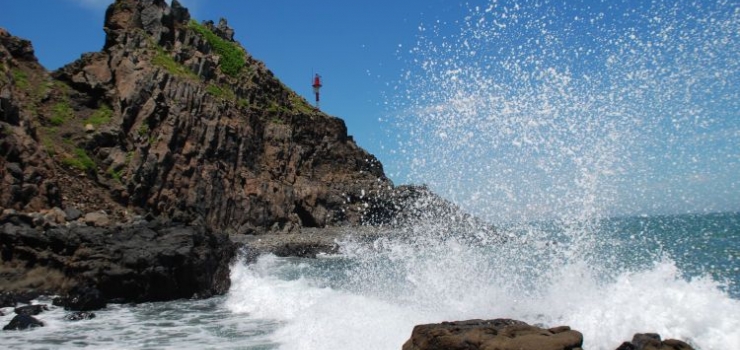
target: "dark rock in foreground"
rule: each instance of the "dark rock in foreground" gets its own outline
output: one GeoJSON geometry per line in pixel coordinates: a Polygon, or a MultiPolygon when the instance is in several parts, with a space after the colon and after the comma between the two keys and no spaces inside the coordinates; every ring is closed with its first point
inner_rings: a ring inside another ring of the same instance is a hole
{"type": "Polygon", "coordinates": [[[49,309],[47,305],[45,304],[38,304],[34,305],[28,305],[20,307],[14,309],[14,312],[19,315],[21,315],[34,316],[39,314],[44,311],[48,311],[49,309]]]}
{"type": "Polygon", "coordinates": [[[625,342],[615,350],[693,350],[693,348],[688,344],[682,341],[673,339],[668,339],[662,342],[660,335],[652,333],[641,334],[639,333],[634,335],[631,342],[625,342]]]}
{"type": "Polygon", "coordinates": [[[583,338],[582,334],[566,326],[547,329],[532,326],[520,321],[508,319],[495,319],[493,320],[473,320],[422,325],[415,326],[411,337],[403,346],[403,350],[465,350],[486,349],[509,350],[574,350],[581,349],[583,338]]]}
{"type": "Polygon", "coordinates": [[[92,319],[96,317],[95,313],[79,311],[80,312],[75,312],[67,315],[65,316],[65,320],[70,321],[74,321],[87,320],[92,319]]]}
{"type": "MultiPolygon", "coordinates": [[[[492,320],[472,320],[420,325],[414,327],[411,337],[403,346],[402,350],[582,350],[583,337],[581,333],[566,326],[551,328],[547,329],[529,325],[520,321],[508,319],[496,319],[492,320]]],[[[637,333],[630,342],[625,342],[615,350],[694,350],[691,346],[684,342],[672,339],[661,341],[660,335],[651,333],[641,334],[637,333]]]]}
{"type": "Polygon", "coordinates": [[[22,330],[35,327],[40,327],[44,326],[43,322],[42,322],[32,316],[20,314],[14,317],[9,323],[9,324],[3,327],[3,330],[22,330]]]}
{"type": "Polygon", "coordinates": [[[205,297],[225,293],[230,286],[229,265],[235,254],[235,246],[225,235],[215,234],[203,227],[150,223],[123,227],[103,228],[84,226],[60,227],[46,230],[0,222],[0,246],[3,278],[8,281],[2,287],[7,292],[41,291],[45,293],[67,295],[59,304],[76,311],[86,311],[106,306],[104,302],[112,300],[127,302],[158,301],[197,297],[205,297]]]}
{"type": "Polygon", "coordinates": [[[57,306],[61,306],[69,310],[84,312],[84,311],[97,310],[107,307],[107,300],[97,288],[86,286],[81,287],[76,287],[71,290],[64,296],[54,299],[53,304],[57,306]]]}
{"type": "Polygon", "coordinates": [[[33,299],[37,298],[40,294],[35,291],[25,291],[21,292],[17,291],[12,292],[8,291],[2,291],[0,294],[0,307],[15,307],[19,303],[26,304],[30,304],[33,299]]]}

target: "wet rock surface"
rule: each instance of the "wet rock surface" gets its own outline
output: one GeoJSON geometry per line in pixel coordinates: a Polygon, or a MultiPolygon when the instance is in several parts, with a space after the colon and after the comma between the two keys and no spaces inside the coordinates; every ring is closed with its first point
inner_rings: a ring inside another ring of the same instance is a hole
{"type": "Polygon", "coordinates": [[[55,298],[52,305],[61,306],[68,310],[72,310],[80,312],[103,309],[107,306],[108,300],[96,287],[86,286],[75,286],[63,296],[55,298]]]}
{"type": "Polygon", "coordinates": [[[67,314],[64,318],[65,320],[70,321],[75,321],[88,320],[92,319],[96,317],[96,314],[92,312],[79,311],[69,314],[67,314]]]}
{"type": "Polygon", "coordinates": [[[3,327],[3,331],[12,330],[23,330],[31,328],[39,327],[43,327],[45,324],[32,316],[21,314],[14,317],[8,324],[3,327]]]}
{"type": "Polygon", "coordinates": [[[14,307],[20,304],[31,304],[32,300],[38,297],[40,293],[36,291],[2,291],[0,294],[0,307],[14,307]]]}
{"type": "Polygon", "coordinates": [[[651,333],[639,333],[634,335],[632,340],[628,342],[625,342],[615,350],[693,350],[693,347],[682,341],[674,339],[661,340],[661,336],[659,334],[651,333]]]}
{"type": "MultiPolygon", "coordinates": [[[[413,328],[411,337],[403,346],[403,350],[488,350],[492,349],[499,350],[582,350],[583,334],[566,326],[562,326],[551,328],[544,328],[533,326],[521,321],[509,319],[494,319],[492,320],[471,320],[419,325],[413,328]]],[[[694,350],[690,345],[682,341],[671,339],[662,341],[660,335],[652,333],[639,333],[634,335],[632,341],[624,343],[615,350],[694,350]]]]}
{"type": "Polygon", "coordinates": [[[411,337],[403,346],[403,350],[463,350],[486,349],[509,350],[580,350],[583,342],[583,337],[581,333],[566,326],[548,329],[532,326],[520,321],[508,319],[496,319],[492,320],[474,320],[451,322],[445,322],[438,324],[421,325],[414,327],[411,337]]]}
{"type": "MultiPolygon", "coordinates": [[[[229,265],[235,254],[235,245],[224,235],[213,233],[203,227],[157,222],[152,222],[104,228],[89,226],[69,226],[44,229],[5,222],[0,224],[0,250],[2,254],[2,275],[8,281],[2,285],[6,292],[21,292],[32,290],[42,293],[63,295],[54,303],[72,310],[83,311],[99,309],[111,300],[124,301],[151,301],[210,296],[226,292],[229,287],[229,265]]],[[[8,294],[12,302],[15,298],[8,294]]]]}
{"type": "Polygon", "coordinates": [[[48,311],[49,309],[47,305],[43,304],[36,304],[34,305],[28,305],[15,308],[14,311],[16,314],[21,315],[34,316],[39,314],[44,311],[48,311]]]}

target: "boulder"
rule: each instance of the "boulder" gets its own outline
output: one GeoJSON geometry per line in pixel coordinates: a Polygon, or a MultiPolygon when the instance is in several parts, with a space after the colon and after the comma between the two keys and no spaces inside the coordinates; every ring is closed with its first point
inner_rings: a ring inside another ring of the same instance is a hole
{"type": "Polygon", "coordinates": [[[619,346],[616,350],[695,350],[690,345],[682,341],[673,339],[668,339],[662,342],[660,334],[650,333],[638,333],[633,336],[632,342],[625,342],[619,346]]]}
{"type": "Polygon", "coordinates": [[[25,329],[44,326],[43,322],[40,321],[32,316],[19,314],[14,317],[7,325],[3,327],[3,330],[23,330],[25,329]]]}
{"type": "Polygon", "coordinates": [[[57,224],[64,224],[67,220],[67,215],[65,211],[58,207],[54,207],[48,211],[44,214],[44,218],[46,222],[57,224]]]}
{"type": "Polygon", "coordinates": [[[15,308],[14,311],[16,314],[21,315],[34,316],[39,314],[44,311],[48,311],[49,309],[47,305],[45,304],[36,304],[34,305],[28,305],[15,308]]]}
{"type": "Polygon", "coordinates": [[[84,222],[88,225],[98,227],[106,227],[110,225],[110,220],[108,214],[103,211],[97,211],[95,212],[87,213],[84,218],[84,222]]]}
{"type": "Polygon", "coordinates": [[[469,350],[486,349],[509,350],[580,350],[583,342],[582,334],[565,326],[547,329],[529,325],[520,321],[508,319],[496,319],[492,320],[472,320],[420,325],[414,327],[411,337],[403,346],[403,350],[469,350]]]}
{"type": "Polygon", "coordinates": [[[95,313],[91,312],[79,311],[67,315],[63,318],[68,321],[74,321],[87,320],[92,319],[96,317],[95,313]]]}
{"type": "Polygon", "coordinates": [[[36,298],[40,295],[38,291],[4,291],[0,293],[0,307],[15,307],[18,303],[25,304],[30,304],[32,300],[36,298]]]}
{"type": "Polygon", "coordinates": [[[75,287],[65,296],[53,299],[53,304],[57,306],[61,306],[68,310],[79,311],[87,311],[103,309],[107,306],[107,300],[97,288],[86,286],[81,287],[75,287]]]}
{"type": "Polygon", "coordinates": [[[82,216],[82,212],[78,209],[70,206],[70,207],[65,208],[64,211],[66,216],[66,220],[69,221],[73,221],[78,219],[82,216]]]}
{"type": "MultiPolygon", "coordinates": [[[[230,288],[229,266],[236,253],[235,244],[230,241],[226,235],[214,233],[202,226],[185,226],[156,221],[142,224],[104,228],[78,225],[62,226],[45,230],[8,223],[0,227],[0,249],[2,253],[2,262],[19,270],[8,276],[8,285],[27,286],[13,291],[19,293],[43,289],[46,293],[63,295],[54,303],[71,310],[85,311],[103,308],[108,301],[134,302],[159,301],[197,297],[203,298],[224,293],[230,288]],[[39,281],[38,276],[47,276],[39,281]]],[[[7,297],[9,303],[16,302],[13,298],[7,297]]]]}

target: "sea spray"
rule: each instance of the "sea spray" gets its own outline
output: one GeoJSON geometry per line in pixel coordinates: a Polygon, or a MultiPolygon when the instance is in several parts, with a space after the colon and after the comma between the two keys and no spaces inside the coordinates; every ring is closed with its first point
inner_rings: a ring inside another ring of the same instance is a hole
{"type": "MultiPolygon", "coordinates": [[[[591,349],[613,349],[637,332],[660,332],[663,336],[683,339],[702,349],[723,349],[740,341],[736,314],[740,311],[740,301],[731,297],[723,286],[709,275],[686,276],[669,256],[655,253],[650,246],[635,245],[628,234],[607,238],[611,242],[630,246],[635,255],[649,256],[642,265],[632,266],[625,260],[621,266],[606,266],[587,262],[564,251],[560,243],[534,239],[489,246],[471,245],[469,240],[451,239],[434,243],[425,239],[383,239],[373,242],[356,242],[350,239],[342,243],[342,255],[321,257],[314,260],[263,256],[254,264],[237,263],[232,272],[233,286],[226,303],[227,308],[247,318],[270,320],[280,325],[269,339],[283,349],[351,348],[356,349],[397,349],[409,336],[414,324],[478,318],[508,317],[546,326],[569,325],[585,334],[585,346],[591,349]]],[[[605,254],[605,262],[616,259],[605,254]]]]}
{"type": "Polygon", "coordinates": [[[417,44],[401,54],[408,68],[394,90],[387,126],[400,137],[397,150],[410,181],[422,183],[477,216],[498,225],[498,230],[455,230],[439,223],[454,218],[441,218],[396,229],[374,242],[341,241],[341,255],[309,260],[263,256],[254,264],[237,264],[232,271],[233,286],[225,304],[231,311],[280,323],[270,338],[283,349],[399,349],[415,324],[475,318],[509,317],[547,326],[568,325],[585,333],[585,349],[613,349],[637,332],[658,332],[665,338],[681,338],[702,349],[740,348],[737,250],[728,249],[740,240],[736,214],[694,216],[686,227],[665,224],[655,213],[694,210],[710,212],[728,205],[721,198],[740,197],[736,176],[740,171],[740,117],[740,68],[740,11],[734,2],[606,1],[491,1],[469,5],[469,15],[456,22],[421,23],[417,44]],[[725,237],[706,233],[709,226],[728,221],[725,237]]]}
{"type": "Polygon", "coordinates": [[[740,68],[740,37],[740,12],[736,3],[721,1],[695,3],[658,1],[636,4],[630,1],[574,2],[532,1],[491,1],[471,8],[467,17],[453,23],[422,23],[417,44],[401,55],[409,67],[395,89],[399,94],[389,102],[395,108],[387,119],[389,131],[401,134],[398,150],[409,181],[423,183],[472,212],[495,221],[528,221],[544,219],[579,221],[614,215],[649,212],[722,209],[730,192],[739,195],[740,187],[718,187],[736,181],[731,178],[740,168],[735,150],[740,146],[740,68]]]}

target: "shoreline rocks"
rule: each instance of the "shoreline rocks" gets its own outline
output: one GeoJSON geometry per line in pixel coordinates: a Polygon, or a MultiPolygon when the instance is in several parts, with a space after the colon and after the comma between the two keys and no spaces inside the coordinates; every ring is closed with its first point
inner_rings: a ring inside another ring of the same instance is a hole
{"type": "MultiPolygon", "coordinates": [[[[37,316],[44,312],[52,310],[54,307],[50,308],[47,304],[33,304],[29,303],[28,305],[20,306],[14,309],[15,316],[3,327],[3,331],[24,330],[37,327],[44,327],[46,324],[42,317],[37,318],[37,316]]],[[[96,313],[85,311],[77,311],[64,315],[63,320],[72,322],[75,321],[89,320],[96,317],[96,313]]],[[[0,310],[0,317],[5,315],[0,310]]]]}
{"type": "Polygon", "coordinates": [[[229,266],[236,253],[236,247],[226,235],[214,233],[204,227],[156,221],[106,227],[75,225],[59,226],[46,229],[32,226],[21,213],[12,217],[19,220],[0,220],[0,274],[7,282],[2,285],[4,303],[12,306],[23,293],[64,295],[55,303],[76,311],[87,311],[102,308],[109,301],[126,302],[159,301],[194,297],[203,298],[225,293],[230,286],[229,266]]]}
{"type": "Polygon", "coordinates": [[[18,314],[5,326],[3,328],[4,331],[9,330],[21,330],[38,327],[43,327],[44,323],[37,319],[32,316],[27,315],[23,314],[18,314]]]}
{"type": "Polygon", "coordinates": [[[629,342],[625,342],[619,346],[616,350],[693,350],[693,347],[682,341],[674,339],[661,340],[661,336],[654,333],[639,333],[634,335],[632,340],[629,342]]]}
{"type": "Polygon", "coordinates": [[[402,350],[465,350],[486,349],[509,350],[580,350],[583,342],[583,335],[567,326],[546,329],[529,325],[525,322],[509,319],[496,319],[492,320],[472,320],[420,325],[414,327],[411,337],[403,346],[402,350]]]}
{"type": "MultiPolygon", "coordinates": [[[[533,326],[521,321],[510,319],[500,319],[484,320],[477,319],[471,320],[419,325],[415,326],[409,339],[403,345],[402,350],[564,350],[583,350],[583,334],[566,326],[562,326],[551,328],[544,328],[533,326]]],[[[695,350],[690,345],[680,340],[670,339],[662,341],[660,335],[652,333],[639,333],[634,335],[632,341],[623,343],[615,350],[695,350]]]]}

